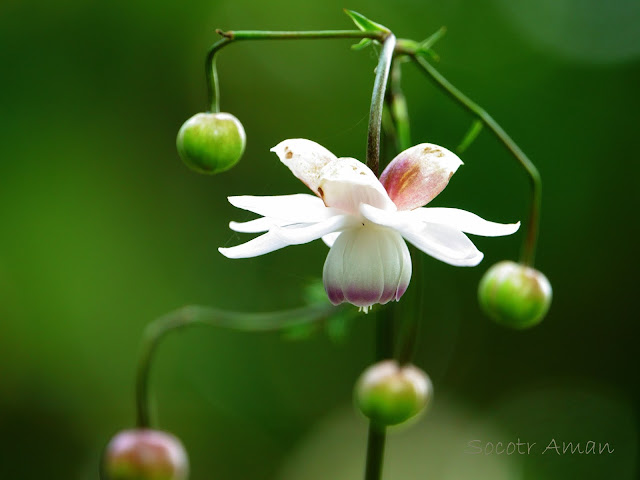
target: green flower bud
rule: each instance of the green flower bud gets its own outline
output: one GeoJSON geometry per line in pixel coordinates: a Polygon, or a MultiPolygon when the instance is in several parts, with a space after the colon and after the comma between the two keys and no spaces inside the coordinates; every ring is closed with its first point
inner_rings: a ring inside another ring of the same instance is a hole
{"type": "Polygon", "coordinates": [[[390,426],[402,423],[422,412],[432,397],[432,387],[430,379],[424,371],[412,365],[401,366],[394,360],[386,360],[373,365],[365,370],[356,384],[355,395],[356,404],[366,417],[379,426],[390,426]]]}
{"type": "Polygon", "coordinates": [[[178,153],[187,166],[200,173],[213,174],[225,171],[233,167],[240,159],[245,149],[246,137],[243,126],[236,117],[228,113],[198,113],[186,121],[179,130],[176,142],[178,153]]]}
{"type": "Polygon", "coordinates": [[[103,480],[186,480],[188,476],[189,465],[185,449],[179,440],[174,436],[165,432],[147,429],[134,429],[120,432],[110,441],[105,451],[103,459],[103,480]]]}
{"type": "Polygon", "coordinates": [[[535,269],[510,261],[502,261],[491,267],[484,275],[479,285],[478,295],[480,304],[483,310],[498,323],[512,328],[521,329],[531,327],[539,323],[544,317],[549,308],[552,297],[552,288],[545,275],[535,269]]]}

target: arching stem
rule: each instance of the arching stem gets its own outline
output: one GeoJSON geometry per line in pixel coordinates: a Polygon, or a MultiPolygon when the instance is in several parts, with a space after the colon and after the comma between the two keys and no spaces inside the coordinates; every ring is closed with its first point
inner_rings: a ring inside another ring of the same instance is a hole
{"type": "Polygon", "coordinates": [[[366,161],[367,165],[377,177],[379,173],[380,149],[380,139],[382,118],[382,114],[384,105],[386,88],[396,43],[396,37],[392,34],[388,34],[384,41],[378,64],[376,70],[376,74],[372,96],[368,130],[366,161]]]}
{"type": "Polygon", "coordinates": [[[504,130],[484,109],[470,99],[454,86],[435,69],[432,65],[419,55],[414,53],[409,55],[418,67],[446,93],[483,122],[513,155],[524,169],[529,177],[531,184],[531,197],[530,208],[520,260],[523,265],[533,266],[534,262],[538,233],[542,191],[540,174],[533,163],[504,130]]]}
{"type": "Polygon", "coordinates": [[[205,62],[205,71],[207,84],[209,111],[215,113],[220,112],[219,91],[219,86],[216,65],[216,55],[222,48],[236,41],[247,40],[292,40],[315,39],[362,39],[367,38],[380,41],[384,39],[384,32],[365,32],[358,30],[332,30],[310,31],[255,31],[251,30],[243,31],[227,31],[217,30],[216,32],[223,37],[211,46],[207,54],[205,62]]]}
{"type": "Polygon", "coordinates": [[[168,334],[182,328],[199,325],[218,327],[242,331],[276,331],[322,319],[336,313],[337,309],[328,302],[285,311],[269,313],[251,313],[231,312],[203,306],[187,306],[174,311],[160,317],[147,326],[143,339],[138,365],[136,380],[136,405],[137,425],[141,428],[148,428],[152,425],[149,406],[149,381],[150,371],[154,355],[161,340],[168,334]]]}

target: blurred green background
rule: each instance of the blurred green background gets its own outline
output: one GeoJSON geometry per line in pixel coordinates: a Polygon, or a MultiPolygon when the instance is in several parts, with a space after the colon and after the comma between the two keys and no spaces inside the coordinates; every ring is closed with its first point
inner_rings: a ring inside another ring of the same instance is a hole
{"type": "MultiPolygon", "coordinates": [[[[376,60],[371,51],[352,52],[349,41],[239,43],[224,50],[219,60],[223,110],[235,114],[245,125],[249,144],[238,167],[216,177],[199,176],[184,168],[175,151],[175,134],[184,120],[207,107],[202,63],[215,29],[297,29],[352,28],[341,8],[352,8],[388,26],[400,37],[423,39],[445,24],[449,32],[437,46],[442,74],[487,109],[539,166],[544,182],[543,212],[537,265],[554,285],[554,302],[546,321],[531,331],[513,332],[495,325],[480,313],[475,297],[479,278],[492,263],[518,255],[520,236],[474,240],[486,258],[477,269],[457,269],[425,257],[423,294],[427,305],[416,363],[430,373],[437,392],[432,410],[416,427],[391,434],[386,479],[634,479],[638,472],[638,374],[637,251],[638,113],[640,109],[640,3],[635,0],[447,1],[257,2],[253,0],[100,2],[65,0],[56,2],[4,0],[0,5],[0,479],[95,479],[101,450],[113,433],[134,423],[133,382],[140,337],[146,323],[166,312],[191,302],[256,312],[299,305],[304,282],[320,276],[326,248],[320,241],[252,259],[231,261],[215,249],[247,240],[229,232],[228,221],[252,218],[227,204],[226,195],[299,193],[306,190],[268,150],[284,138],[312,138],[340,156],[364,157],[367,117],[376,60]],[[468,441],[508,441],[538,442],[531,455],[469,455],[468,441]],[[608,442],[615,453],[592,456],[541,454],[549,441],[608,442]]],[[[352,383],[372,359],[372,317],[360,316],[344,343],[336,344],[321,335],[304,342],[285,342],[277,335],[197,329],[173,335],[160,348],[152,380],[160,426],[180,436],[190,453],[193,479],[360,479],[364,461],[365,423],[351,408],[352,383]]],[[[506,222],[524,218],[529,191],[526,177],[505,150],[486,130],[462,157],[465,163],[435,205],[465,208],[491,220],[506,222]]],[[[409,64],[403,69],[415,143],[432,142],[454,149],[472,120],[409,64]]]]}

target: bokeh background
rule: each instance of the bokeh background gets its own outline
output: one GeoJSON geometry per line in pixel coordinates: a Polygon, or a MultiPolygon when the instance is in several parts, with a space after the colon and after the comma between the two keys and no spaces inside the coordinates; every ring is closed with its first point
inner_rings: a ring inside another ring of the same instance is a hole
{"type": "MultiPolygon", "coordinates": [[[[417,426],[390,435],[386,478],[476,479],[637,479],[638,424],[637,201],[640,93],[640,5],[636,0],[394,1],[257,2],[253,0],[100,2],[65,0],[56,2],[4,0],[0,5],[0,479],[96,479],[101,449],[115,432],[134,424],[133,381],[140,339],[146,323],[165,312],[192,303],[249,311],[272,310],[300,305],[304,283],[320,276],[326,248],[320,241],[253,259],[231,261],[215,249],[245,241],[227,230],[228,221],[252,218],[226,203],[227,195],[298,193],[305,189],[268,150],[284,138],[312,138],[341,156],[364,157],[367,118],[375,61],[372,51],[351,52],[348,41],[240,43],[225,49],[219,60],[223,108],[242,120],[248,136],[247,150],[238,168],[215,177],[198,176],[182,165],[175,150],[175,136],[182,121],[207,107],[202,60],[218,29],[297,29],[352,28],[341,8],[352,8],[390,27],[400,37],[423,39],[445,24],[449,32],[437,46],[441,72],[487,109],[540,167],[544,183],[543,212],[537,265],[553,283],[555,301],[545,322],[530,331],[516,332],[495,325],[480,313],[475,297],[478,279],[493,262],[518,256],[520,236],[494,239],[475,238],[486,259],[475,269],[457,269],[425,257],[426,281],[420,288],[427,306],[416,363],[430,373],[437,392],[431,411],[417,426]],[[536,443],[530,455],[468,454],[468,442],[518,441],[536,443]],[[541,453],[551,441],[608,443],[615,453],[592,455],[541,453]]],[[[373,317],[361,316],[341,343],[319,335],[305,341],[285,341],[278,335],[196,329],[173,335],[162,344],[154,367],[153,388],[159,425],[182,438],[191,456],[193,479],[359,479],[364,463],[365,423],[351,407],[352,384],[373,357],[373,317]]],[[[488,219],[505,222],[524,218],[529,194],[527,178],[505,150],[486,130],[462,157],[465,163],[435,204],[468,209],[488,219]]],[[[403,75],[415,143],[429,141],[455,149],[472,119],[409,64],[403,75]]]]}

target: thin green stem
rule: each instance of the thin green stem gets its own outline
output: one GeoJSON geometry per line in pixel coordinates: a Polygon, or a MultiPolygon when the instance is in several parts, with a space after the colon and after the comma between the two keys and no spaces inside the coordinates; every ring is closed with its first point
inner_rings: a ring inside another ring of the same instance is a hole
{"type": "MultiPolygon", "coordinates": [[[[384,461],[384,451],[386,439],[386,428],[369,421],[365,473],[365,480],[380,480],[384,461]]],[[[375,342],[375,362],[393,357],[394,338],[395,334],[393,320],[394,306],[390,306],[380,310],[376,315],[375,342]]]]}
{"type": "Polygon", "coordinates": [[[480,119],[496,136],[518,161],[528,174],[532,188],[532,194],[529,215],[520,260],[524,265],[533,266],[534,262],[538,232],[541,203],[541,180],[538,170],[526,155],[493,118],[483,109],[454,86],[445,78],[428,62],[423,58],[413,53],[411,57],[418,66],[442,89],[465,108],[480,119]]]}
{"type": "Polygon", "coordinates": [[[225,37],[213,44],[210,48],[206,57],[205,64],[205,69],[207,85],[209,112],[216,113],[220,112],[219,97],[219,84],[216,65],[216,55],[220,49],[231,43],[231,40],[225,37]]]}
{"type": "Polygon", "coordinates": [[[383,40],[387,33],[380,31],[342,30],[295,31],[272,31],[244,30],[228,31],[216,30],[217,33],[225,38],[232,40],[261,40],[304,39],[359,39],[368,38],[376,40],[383,40]]]}
{"type": "Polygon", "coordinates": [[[138,364],[136,380],[136,401],[137,425],[141,428],[147,428],[151,426],[151,422],[149,406],[149,377],[153,358],[160,341],[170,332],[187,327],[197,325],[204,325],[232,329],[242,331],[275,331],[298,325],[315,321],[326,317],[336,312],[336,308],[328,303],[324,303],[285,311],[269,313],[249,313],[231,312],[203,306],[187,306],[169,313],[160,317],[148,325],[145,332],[138,364]]]}
{"type": "Polygon", "coordinates": [[[377,67],[372,96],[369,122],[367,143],[366,164],[373,172],[377,177],[379,172],[380,146],[380,140],[383,106],[384,108],[385,93],[396,42],[396,37],[392,34],[388,34],[385,38],[377,67]]]}
{"type": "MultiPolygon", "coordinates": [[[[416,248],[411,245],[409,247],[413,261],[412,284],[418,287],[410,288],[406,293],[402,303],[396,306],[395,310],[397,317],[402,319],[399,335],[398,348],[395,357],[401,366],[411,362],[415,354],[420,325],[423,317],[423,272],[422,255],[416,248]]],[[[397,150],[394,155],[412,146],[409,136],[409,118],[404,97],[401,86],[400,61],[394,59],[391,72],[390,88],[387,97],[387,104],[393,128],[384,130],[385,138],[395,145],[397,150]],[[405,139],[400,136],[401,131],[405,131],[405,139]],[[393,104],[400,99],[400,106],[393,104]]]]}
{"type": "Polygon", "coordinates": [[[332,30],[310,31],[227,31],[217,30],[216,32],[223,37],[211,46],[207,54],[205,62],[205,69],[207,84],[209,111],[216,113],[220,111],[219,98],[219,87],[216,66],[216,54],[224,47],[235,41],[246,40],[289,40],[312,39],[358,39],[369,38],[375,40],[382,41],[385,37],[385,32],[365,32],[358,30],[332,30]]]}
{"type": "MultiPolygon", "coordinates": [[[[376,74],[372,96],[369,124],[366,162],[370,169],[378,176],[380,160],[380,140],[382,124],[382,117],[386,96],[385,94],[396,42],[395,36],[391,34],[385,39],[376,70],[376,74]]],[[[384,461],[384,450],[386,439],[386,429],[369,422],[365,474],[365,480],[380,480],[384,461]]],[[[392,312],[394,307],[389,307],[378,312],[376,319],[375,341],[376,345],[375,360],[379,361],[393,356],[394,329],[392,312]]]]}
{"type": "Polygon", "coordinates": [[[366,464],[365,471],[365,480],[380,480],[382,477],[382,473],[384,456],[384,452],[386,440],[386,427],[377,427],[370,423],[368,432],[366,464]]]}
{"type": "Polygon", "coordinates": [[[481,132],[484,126],[483,122],[477,118],[474,119],[472,124],[460,143],[456,149],[456,153],[461,154],[472,144],[481,132]]]}

